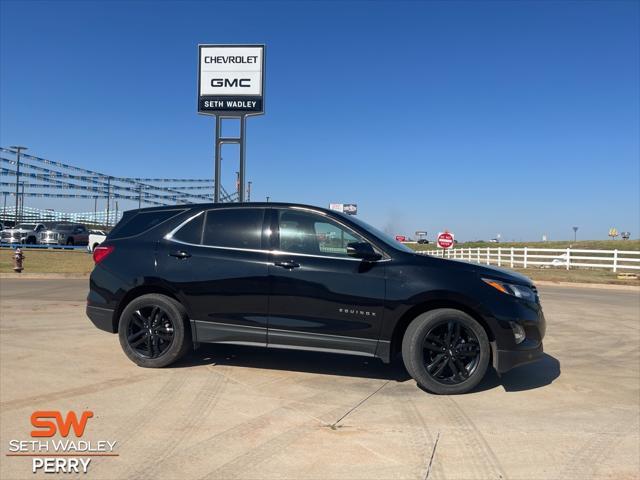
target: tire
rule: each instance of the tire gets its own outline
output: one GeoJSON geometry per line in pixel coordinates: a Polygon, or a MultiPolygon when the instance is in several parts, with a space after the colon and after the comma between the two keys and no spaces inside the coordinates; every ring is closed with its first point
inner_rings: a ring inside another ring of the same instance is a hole
{"type": "Polygon", "coordinates": [[[417,316],[409,325],[403,337],[402,348],[403,361],[408,372],[416,381],[420,387],[432,393],[445,395],[466,393],[473,389],[484,378],[490,359],[490,344],[485,330],[479,323],[466,313],[455,309],[436,309],[417,316]]]}
{"type": "Polygon", "coordinates": [[[31,244],[29,245],[36,244],[36,240],[35,237],[28,237],[26,240],[26,244],[31,244]]]}
{"type": "Polygon", "coordinates": [[[73,246],[74,245],[74,241],[73,238],[69,238],[68,240],[67,238],[66,245],[70,246],[73,246]]]}
{"type": "Polygon", "coordinates": [[[119,320],[119,338],[122,349],[129,359],[141,367],[154,368],[162,368],[175,362],[187,353],[192,347],[191,331],[185,309],[179,302],[167,296],[159,294],[146,294],[132,300],[123,310],[119,320]]]}

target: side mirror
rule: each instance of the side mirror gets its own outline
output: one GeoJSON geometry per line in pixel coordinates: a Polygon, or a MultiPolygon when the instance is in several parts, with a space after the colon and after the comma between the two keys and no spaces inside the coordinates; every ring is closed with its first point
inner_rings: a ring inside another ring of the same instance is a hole
{"type": "Polygon", "coordinates": [[[365,242],[352,242],[347,245],[347,255],[355,258],[359,258],[368,261],[376,261],[382,259],[381,255],[377,253],[369,243],[365,242]]]}

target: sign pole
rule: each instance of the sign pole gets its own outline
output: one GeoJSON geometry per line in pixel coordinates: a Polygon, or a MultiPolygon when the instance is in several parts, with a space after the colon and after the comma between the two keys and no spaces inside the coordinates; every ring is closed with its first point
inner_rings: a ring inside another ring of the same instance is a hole
{"type": "Polygon", "coordinates": [[[220,203],[221,169],[221,143],[220,139],[221,133],[221,120],[222,120],[220,115],[216,115],[215,134],[215,144],[214,167],[215,171],[214,176],[214,203],[220,203]]]}
{"type": "Polygon", "coordinates": [[[245,142],[246,120],[246,116],[242,115],[240,118],[240,126],[239,149],[239,160],[240,164],[239,169],[239,202],[245,202],[245,171],[246,165],[245,158],[246,140],[245,142]]]}

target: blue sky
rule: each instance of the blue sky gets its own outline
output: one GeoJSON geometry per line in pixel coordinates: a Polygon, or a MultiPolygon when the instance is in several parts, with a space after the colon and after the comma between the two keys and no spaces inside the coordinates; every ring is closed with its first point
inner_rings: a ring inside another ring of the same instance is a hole
{"type": "MultiPolygon", "coordinates": [[[[395,234],[451,229],[462,239],[488,239],[500,232],[505,240],[565,239],[573,237],[572,225],[579,225],[579,238],[605,238],[610,226],[640,234],[640,4],[634,1],[568,2],[537,1],[467,2],[104,2],[1,1],[0,11],[0,145],[27,144],[30,153],[119,176],[212,177],[213,118],[196,114],[197,43],[265,43],[267,47],[266,115],[248,119],[247,179],[253,181],[252,199],[302,202],[325,206],[330,202],[358,202],[361,218],[395,234]]],[[[233,189],[236,164],[230,149],[223,162],[225,187],[233,189]]],[[[92,210],[92,201],[59,200],[52,205],[68,211],[92,210]]],[[[30,199],[29,205],[45,206],[41,199],[30,199]]]]}

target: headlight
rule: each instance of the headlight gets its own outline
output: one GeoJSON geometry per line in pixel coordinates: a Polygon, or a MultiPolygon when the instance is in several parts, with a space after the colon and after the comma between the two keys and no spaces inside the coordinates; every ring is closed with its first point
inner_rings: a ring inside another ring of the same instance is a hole
{"type": "Polygon", "coordinates": [[[499,281],[494,279],[482,278],[484,282],[505,294],[507,294],[532,302],[536,302],[536,293],[530,288],[525,286],[508,283],[499,281]]]}

